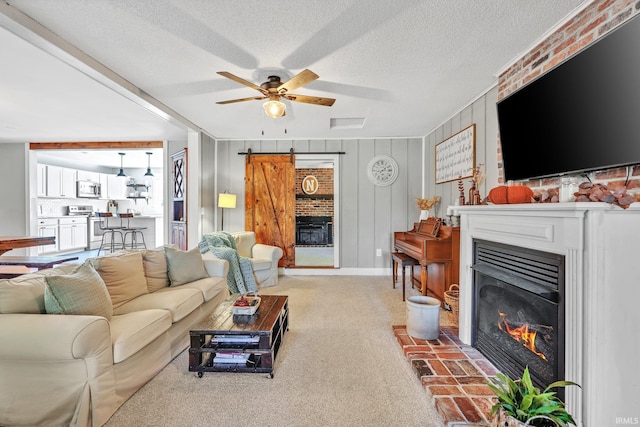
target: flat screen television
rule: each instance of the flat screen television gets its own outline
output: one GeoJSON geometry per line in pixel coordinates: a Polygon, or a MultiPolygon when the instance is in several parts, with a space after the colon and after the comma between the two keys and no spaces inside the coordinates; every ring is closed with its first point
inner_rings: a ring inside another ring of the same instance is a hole
{"type": "Polygon", "coordinates": [[[540,77],[498,102],[497,109],[505,180],[519,180],[575,174],[640,163],[640,16],[636,16],[540,77]]]}

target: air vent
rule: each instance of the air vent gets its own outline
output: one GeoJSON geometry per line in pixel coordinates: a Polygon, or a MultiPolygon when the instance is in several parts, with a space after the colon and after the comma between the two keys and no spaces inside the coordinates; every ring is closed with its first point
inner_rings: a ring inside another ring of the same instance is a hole
{"type": "Polygon", "coordinates": [[[502,272],[513,278],[509,280],[499,277],[511,284],[516,277],[558,290],[564,274],[563,264],[564,260],[563,256],[499,243],[476,240],[474,269],[479,270],[491,269],[502,272]]]}
{"type": "Polygon", "coordinates": [[[330,118],[330,129],[359,129],[363,128],[365,118],[330,118]]]}

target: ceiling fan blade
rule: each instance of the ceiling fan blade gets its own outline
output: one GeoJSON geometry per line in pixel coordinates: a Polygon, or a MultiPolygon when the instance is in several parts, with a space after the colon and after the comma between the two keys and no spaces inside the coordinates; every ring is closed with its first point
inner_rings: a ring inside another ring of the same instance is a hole
{"type": "Polygon", "coordinates": [[[287,81],[281,84],[277,89],[280,94],[283,94],[289,92],[309,83],[319,78],[319,76],[311,71],[306,69],[301,72],[287,81]]]}
{"type": "Polygon", "coordinates": [[[235,75],[225,71],[220,71],[216,73],[218,74],[225,77],[230,79],[236,82],[244,85],[261,92],[263,93],[267,92],[262,88],[254,84],[235,75]]]}
{"type": "Polygon", "coordinates": [[[306,103],[324,106],[332,106],[336,100],[332,98],[317,97],[302,95],[291,94],[283,95],[283,97],[291,101],[306,103]]]}
{"type": "Polygon", "coordinates": [[[253,97],[238,99],[223,101],[216,102],[216,104],[227,104],[241,102],[245,101],[258,100],[266,99],[269,97],[263,96],[259,96],[257,97],[253,97]]]}

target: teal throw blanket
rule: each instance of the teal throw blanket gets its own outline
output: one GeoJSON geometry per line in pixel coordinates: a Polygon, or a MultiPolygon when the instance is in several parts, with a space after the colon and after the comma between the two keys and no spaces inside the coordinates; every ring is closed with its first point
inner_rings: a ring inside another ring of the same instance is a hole
{"type": "Polygon", "coordinates": [[[226,232],[223,231],[205,234],[199,244],[200,252],[204,253],[208,251],[212,252],[217,258],[226,260],[229,264],[229,272],[227,276],[227,285],[231,293],[245,294],[258,291],[258,287],[254,277],[252,263],[250,259],[238,255],[237,250],[233,236],[226,232]]]}

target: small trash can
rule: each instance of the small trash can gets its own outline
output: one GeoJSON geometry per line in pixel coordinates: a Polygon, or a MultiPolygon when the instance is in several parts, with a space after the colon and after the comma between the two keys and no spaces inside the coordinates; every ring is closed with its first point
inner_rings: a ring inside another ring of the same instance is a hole
{"type": "Polygon", "coordinates": [[[410,336],[421,339],[428,340],[433,340],[438,338],[440,330],[439,326],[440,316],[440,301],[435,298],[424,296],[409,296],[406,302],[407,312],[407,331],[410,336]]]}

